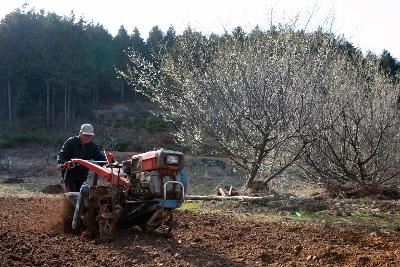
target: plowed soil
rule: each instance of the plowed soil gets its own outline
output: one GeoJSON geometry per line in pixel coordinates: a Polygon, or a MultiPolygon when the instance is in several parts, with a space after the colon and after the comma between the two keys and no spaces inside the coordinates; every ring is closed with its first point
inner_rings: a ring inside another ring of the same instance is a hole
{"type": "Polygon", "coordinates": [[[142,232],[138,227],[120,229],[116,241],[99,244],[92,240],[88,240],[81,236],[63,233],[61,225],[61,198],[56,197],[22,198],[8,197],[0,199],[0,266],[400,266],[400,235],[371,232],[364,233],[359,230],[313,224],[287,223],[272,223],[236,220],[225,216],[177,211],[175,215],[176,227],[171,236],[167,238],[162,232],[142,232]]]}

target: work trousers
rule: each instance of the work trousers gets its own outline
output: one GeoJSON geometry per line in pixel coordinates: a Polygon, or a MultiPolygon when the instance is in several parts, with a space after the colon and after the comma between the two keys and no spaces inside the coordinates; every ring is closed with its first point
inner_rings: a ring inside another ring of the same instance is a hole
{"type": "Polygon", "coordinates": [[[85,181],[86,181],[87,177],[78,177],[72,176],[67,174],[64,180],[64,191],[67,192],[79,192],[81,187],[85,181]]]}

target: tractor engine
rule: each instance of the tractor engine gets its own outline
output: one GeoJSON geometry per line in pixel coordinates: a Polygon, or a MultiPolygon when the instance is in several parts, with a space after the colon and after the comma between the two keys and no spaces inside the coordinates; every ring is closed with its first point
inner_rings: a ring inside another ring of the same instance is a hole
{"type": "Polygon", "coordinates": [[[180,200],[184,193],[184,188],[186,183],[185,178],[182,182],[181,170],[183,169],[184,161],[183,153],[169,150],[157,150],[133,156],[129,160],[122,162],[123,167],[123,171],[131,181],[132,187],[131,197],[142,199],[157,198],[163,198],[164,201],[171,200],[180,200]]]}

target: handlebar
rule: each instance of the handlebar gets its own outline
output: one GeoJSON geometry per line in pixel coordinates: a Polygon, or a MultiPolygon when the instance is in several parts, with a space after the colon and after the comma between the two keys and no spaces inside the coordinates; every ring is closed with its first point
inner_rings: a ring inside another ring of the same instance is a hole
{"type": "MultiPolygon", "coordinates": [[[[89,160],[85,160],[88,162],[100,165],[105,165],[107,167],[122,168],[122,164],[121,166],[118,162],[111,163],[111,164],[107,161],[103,161],[89,160]]],[[[75,167],[77,165],[82,165],[76,162],[68,161],[63,164],[63,169],[71,169],[75,167]]]]}

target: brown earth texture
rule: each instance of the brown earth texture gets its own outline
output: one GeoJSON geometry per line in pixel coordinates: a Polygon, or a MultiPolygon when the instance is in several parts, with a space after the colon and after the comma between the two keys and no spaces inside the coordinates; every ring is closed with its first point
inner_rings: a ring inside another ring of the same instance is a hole
{"type": "Polygon", "coordinates": [[[100,244],[77,235],[63,233],[61,225],[61,195],[49,197],[44,196],[34,197],[0,197],[0,266],[400,266],[400,233],[365,232],[347,227],[321,224],[308,224],[296,222],[258,222],[221,214],[200,213],[178,210],[175,214],[175,227],[170,237],[161,232],[142,232],[139,228],[131,227],[118,230],[117,240],[100,244]]]}
{"type": "MultiPolygon", "coordinates": [[[[219,201],[187,201],[174,215],[174,229],[168,238],[161,230],[144,232],[137,227],[118,228],[117,238],[112,242],[100,243],[77,235],[64,233],[61,226],[62,198],[59,173],[54,168],[57,149],[28,149],[22,150],[0,150],[0,266],[191,266],[400,266],[400,200],[354,199],[335,199],[319,197],[314,188],[295,183],[290,179],[281,179],[273,185],[277,193],[275,198],[262,203],[219,201]]],[[[212,158],[189,158],[187,162],[188,174],[188,194],[207,195],[215,193],[215,188],[241,185],[243,173],[225,160],[212,158]]]]}

